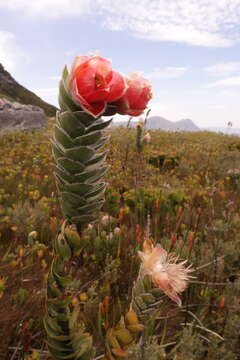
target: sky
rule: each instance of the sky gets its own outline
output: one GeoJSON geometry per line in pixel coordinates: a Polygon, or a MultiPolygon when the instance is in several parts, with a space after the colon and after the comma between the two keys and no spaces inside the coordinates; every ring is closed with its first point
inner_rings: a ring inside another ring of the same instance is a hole
{"type": "Polygon", "coordinates": [[[0,63],[14,76],[17,81],[50,103],[57,105],[58,85],[62,69],[65,64],[70,67],[76,55],[97,54],[112,60],[113,69],[126,74],[138,72],[151,81],[153,89],[153,98],[149,104],[151,115],[158,115],[173,121],[190,118],[201,128],[212,127],[226,127],[228,122],[232,122],[234,128],[240,128],[240,0],[30,0],[0,0],[0,63]]]}

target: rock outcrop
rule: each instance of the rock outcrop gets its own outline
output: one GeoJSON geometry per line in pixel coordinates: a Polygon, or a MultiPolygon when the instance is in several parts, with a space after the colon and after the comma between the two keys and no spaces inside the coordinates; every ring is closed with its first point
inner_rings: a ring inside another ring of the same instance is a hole
{"type": "Polygon", "coordinates": [[[18,130],[23,131],[39,130],[47,125],[47,117],[44,111],[40,107],[31,105],[24,105],[16,102],[12,102],[4,99],[0,99],[0,131],[18,130]]]}
{"type": "Polygon", "coordinates": [[[6,71],[0,63],[0,98],[4,98],[11,101],[15,101],[22,104],[27,105],[32,105],[37,106],[44,110],[47,116],[51,117],[56,115],[56,107],[47,103],[35,94],[27,89],[21,85],[12,77],[10,73],[6,71]]]}

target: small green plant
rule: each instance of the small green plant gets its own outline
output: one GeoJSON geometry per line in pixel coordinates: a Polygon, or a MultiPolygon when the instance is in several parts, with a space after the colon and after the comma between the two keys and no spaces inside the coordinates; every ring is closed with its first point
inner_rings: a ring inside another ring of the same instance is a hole
{"type": "MultiPolygon", "coordinates": [[[[55,240],[54,247],[54,256],[47,284],[47,313],[44,321],[49,351],[54,359],[68,359],[83,360],[92,359],[95,353],[92,336],[85,329],[85,323],[78,318],[78,310],[71,309],[71,298],[69,294],[69,290],[74,282],[74,258],[79,255],[82,247],[81,240],[84,228],[90,223],[97,219],[98,213],[103,204],[103,199],[106,185],[101,180],[107,169],[104,163],[107,153],[97,151],[108,141],[108,137],[102,135],[102,130],[108,126],[111,120],[104,121],[99,117],[105,110],[105,115],[123,112],[128,90],[126,83],[120,74],[112,72],[108,61],[99,57],[83,57],[76,59],[70,76],[65,66],[59,90],[59,102],[61,110],[57,115],[52,145],[56,168],[55,172],[60,202],[65,220],[55,240]],[[85,74],[86,66],[94,74],[92,78],[93,83],[92,96],[87,92],[88,88],[84,89],[84,84],[80,83],[89,75],[85,74]],[[107,85],[108,80],[103,70],[103,63],[113,78],[113,82],[107,85]],[[119,100],[107,108],[107,103],[119,100]],[[104,90],[106,94],[105,101],[103,96],[104,90]]],[[[111,359],[117,359],[127,353],[123,347],[132,343],[134,338],[133,334],[137,334],[142,329],[140,324],[125,322],[122,317],[114,329],[105,328],[106,336],[106,358],[111,359]],[[113,345],[113,339],[118,346],[113,345]]],[[[131,109],[131,98],[127,101],[128,105],[127,112],[132,112],[136,115],[145,109],[131,109]]],[[[135,76],[129,80],[129,87],[138,86],[143,91],[138,79],[135,86],[135,76]]],[[[144,88],[148,91],[148,84],[144,88]]]]}
{"type": "Polygon", "coordinates": [[[15,302],[19,305],[21,306],[25,304],[27,300],[29,295],[29,291],[27,289],[21,288],[20,288],[16,294],[14,298],[14,302],[15,302]]]}

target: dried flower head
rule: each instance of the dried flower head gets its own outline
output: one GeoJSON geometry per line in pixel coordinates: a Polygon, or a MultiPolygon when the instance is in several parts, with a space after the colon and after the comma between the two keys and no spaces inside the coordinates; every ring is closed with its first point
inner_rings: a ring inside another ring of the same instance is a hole
{"type": "Polygon", "coordinates": [[[36,239],[38,234],[37,231],[31,231],[28,235],[29,238],[36,239]]]}
{"type": "Polygon", "coordinates": [[[119,227],[115,227],[113,231],[114,233],[114,235],[120,235],[121,233],[121,229],[119,227]]]}
{"type": "Polygon", "coordinates": [[[93,225],[89,223],[87,227],[88,230],[92,230],[93,229],[93,225]]]}
{"type": "Polygon", "coordinates": [[[191,265],[186,268],[184,265],[187,261],[187,260],[177,263],[178,257],[174,257],[173,255],[169,254],[158,243],[154,248],[150,240],[145,240],[144,245],[144,252],[138,252],[140,257],[142,261],[142,267],[146,274],[150,276],[155,286],[159,287],[166,295],[180,306],[181,306],[181,299],[179,295],[181,293],[186,289],[188,282],[191,276],[188,274],[192,272],[191,265]]]}
{"type": "Polygon", "coordinates": [[[151,136],[149,132],[147,132],[144,136],[144,140],[148,145],[151,141],[151,136]]]}

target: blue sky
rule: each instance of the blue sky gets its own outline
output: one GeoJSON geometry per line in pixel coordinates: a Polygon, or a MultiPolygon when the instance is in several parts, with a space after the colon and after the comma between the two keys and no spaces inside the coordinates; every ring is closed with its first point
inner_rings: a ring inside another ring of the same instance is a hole
{"type": "Polygon", "coordinates": [[[59,76],[64,64],[71,66],[74,56],[91,53],[97,53],[112,60],[113,68],[127,74],[138,71],[153,83],[153,99],[149,105],[152,110],[152,115],[159,115],[173,121],[189,117],[200,127],[218,126],[225,127],[230,120],[235,128],[240,128],[240,107],[239,103],[240,73],[240,0],[88,0],[0,0],[0,61],[15,77],[19,82],[31,89],[48,102],[57,104],[57,97],[59,76]]]}

